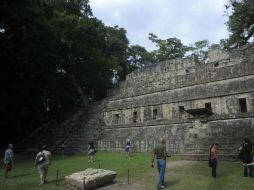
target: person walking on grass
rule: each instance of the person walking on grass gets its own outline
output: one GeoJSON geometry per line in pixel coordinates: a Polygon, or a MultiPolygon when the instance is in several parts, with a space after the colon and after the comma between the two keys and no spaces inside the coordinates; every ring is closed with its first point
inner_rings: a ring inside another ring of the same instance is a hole
{"type": "Polygon", "coordinates": [[[126,157],[130,157],[130,139],[127,139],[125,147],[125,151],[126,157]]]}
{"type": "Polygon", "coordinates": [[[166,167],[166,158],[172,156],[167,154],[165,143],[165,139],[164,138],[160,138],[160,142],[155,148],[153,153],[153,157],[151,163],[151,167],[154,167],[154,163],[155,157],[157,160],[157,167],[159,175],[159,177],[157,185],[157,190],[164,189],[166,185],[165,181],[164,180],[165,173],[166,167]]]}
{"type": "Polygon", "coordinates": [[[66,142],[64,140],[61,145],[61,154],[63,158],[65,155],[66,142]]]}
{"type": "Polygon", "coordinates": [[[35,159],[34,165],[38,168],[39,175],[40,177],[40,181],[39,185],[42,185],[46,183],[47,181],[47,177],[49,165],[51,164],[52,160],[52,156],[51,152],[47,150],[47,146],[45,145],[43,145],[40,150],[40,151],[37,155],[35,159]]]}
{"type": "Polygon", "coordinates": [[[218,144],[217,143],[213,143],[210,147],[209,151],[210,159],[210,166],[212,169],[212,177],[216,178],[216,172],[218,160],[217,149],[218,144]]]}
{"type": "Polygon", "coordinates": [[[252,149],[252,145],[251,141],[247,138],[244,138],[243,141],[244,141],[242,146],[241,146],[239,150],[240,150],[240,152],[243,164],[244,164],[244,177],[253,177],[253,171],[252,166],[251,164],[253,160],[252,149]]]}
{"type": "Polygon", "coordinates": [[[4,168],[5,172],[4,173],[4,177],[7,178],[8,176],[8,171],[9,173],[12,169],[14,162],[14,158],[13,143],[12,145],[11,143],[7,145],[7,148],[5,152],[4,157],[3,164],[4,162],[4,168]]]}
{"type": "Polygon", "coordinates": [[[90,163],[94,162],[94,158],[93,158],[96,152],[95,147],[93,142],[90,142],[88,148],[88,154],[87,152],[88,158],[88,162],[92,162],[90,163]]]}

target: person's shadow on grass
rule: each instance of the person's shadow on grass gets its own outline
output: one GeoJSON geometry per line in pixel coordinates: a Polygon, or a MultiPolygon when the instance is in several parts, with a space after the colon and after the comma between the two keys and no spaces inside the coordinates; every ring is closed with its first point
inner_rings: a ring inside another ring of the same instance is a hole
{"type": "Polygon", "coordinates": [[[24,177],[30,175],[30,173],[27,173],[23,174],[19,174],[7,177],[10,178],[15,178],[24,177]]]}
{"type": "Polygon", "coordinates": [[[171,187],[179,183],[180,180],[178,179],[173,179],[175,180],[167,181],[166,182],[165,187],[171,187]]]}

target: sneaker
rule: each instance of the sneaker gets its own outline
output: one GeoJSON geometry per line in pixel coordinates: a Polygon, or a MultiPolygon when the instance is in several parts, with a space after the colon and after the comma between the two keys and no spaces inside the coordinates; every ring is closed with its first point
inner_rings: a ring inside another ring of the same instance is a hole
{"type": "Polygon", "coordinates": [[[163,185],[159,188],[162,189],[166,188],[165,187],[165,185],[163,185]]]}

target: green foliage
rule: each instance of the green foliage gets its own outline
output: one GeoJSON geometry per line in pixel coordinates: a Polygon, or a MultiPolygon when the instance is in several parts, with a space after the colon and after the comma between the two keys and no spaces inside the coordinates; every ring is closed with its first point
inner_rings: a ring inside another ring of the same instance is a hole
{"type": "Polygon", "coordinates": [[[115,27],[108,27],[96,18],[92,16],[92,12],[89,4],[89,0],[24,0],[18,1],[2,0],[0,10],[0,38],[1,42],[0,47],[1,71],[1,84],[2,88],[0,96],[1,100],[1,126],[5,127],[7,131],[5,137],[12,141],[16,141],[15,136],[19,136],[24,137],[41,124],[47,122],[57,119],[64,118],[65,114],[75,109],[83,103],[88,96],[92,96],[96,99],[100,99],[106,95],[106,90],[112,86],[112,78],[117,76],[120,79],[124,79],[125,75],[130,72],[127,59],[128,40],[126,36],[126,32],[123,28],[115,27]]]}
{"type": "Polygon", "coordinates": [[[184,57],[185,53],[190,50],[190,47],[187,46],[182,43],[180,39],[174,38],[170,38],[163,40],[158,38],[155,34],[151,33],[149,33],[149,39],[154,43],[155,43],[158,48],[159,49],[152,52],[154,62],[158,62],[176,58],[184,57]]]}
{"type": "Polygon", "coordinates": [[[197,55],[200,61],[206,61],[208,57],[208,55],[209,41],[207,40],[201,40],[196,42],[195,42],[193,46],[191,48],[192,52],[196,55],[197,55]]]}
{"type": "Polygon", "coordinates": [[[153,58],[152,53],[148,52],[144,47],[137,45],[133,45],[128,48],[128,60],[130,68],[130,70],[134,70],[138,68],[142,67],[149,64],[149,63],[153,62],[153,58]]]}
{"type": "MultiPolygon", "coordinates": [[[[151,154],[132,154],[130,158],[125,157],[124,153],[106,153],[100,152],[95,155],[95,163],[88,163],[85,155],[68,156],[62,157],[53,155],[53,162],[49,169],[48,177],[49,183],[48,183],[41,187],[38,186],[39,182],[39,176],[37,170],[33,165],[33,158],[27,159],[23,161],[17,157],[13,170],[9,173],[10,178],[4,179],[2,174],[0,177],[1,185],[1,189],[16,190],[35,190],[39,189],[52,190],[61,190],[65,188],[64,176],[89,168],[100,168],[117,171],[117,181],[122,184],[126,184],[124,189],[139,189],[154,190],[158,177],[158,173],[156,168],[150,168],[151,154]],[[127,171],[128,167],[130,174],[130,184],[127,186],[127,171]],[[59,182],[57,187],[56,184],[56,171],[59,170],[59,182]]],[[[167,166],[165,180],[170,185],[165,189],[180,190],[192,189],[199,190],[246,190],[253,189],[254,187],[253,179],[242,177],[243,173],[243,168],[241,163],[237,162],[219,162],[217,170],[217,178],[213,179],[211,176],[211,168],[208,167],[207,161],[192,162],[178,161],[173,158],[167,159],[167,166]]]]}
{"type": "Polygon", "coordinates": [[[225,7],[233,12],[229,14],[229,19],[227,23],[228,29],[230,33],[229,40],[228,38],[227,44],[228,48],[233,48],[241,46],[246,44],[250,41],[253,41],[254,33],[254,4],[253,0],[230,0],[227,6],[225,7]]]}
{"type": "Polygon", "coordinates": [[[214,43],[210,45],[209,41],[207,40],[201,40],[196,42],[195,41],[194,45],[191,45],[190,48],[191,53],[192,53],[198,56],[198,59],[202,62],[206,63],[208,59],[208,53],[210,50],[219,49],[224,49],[224,45],[222,39],[220,43],[221,44],[214,44],[214,43]]]}

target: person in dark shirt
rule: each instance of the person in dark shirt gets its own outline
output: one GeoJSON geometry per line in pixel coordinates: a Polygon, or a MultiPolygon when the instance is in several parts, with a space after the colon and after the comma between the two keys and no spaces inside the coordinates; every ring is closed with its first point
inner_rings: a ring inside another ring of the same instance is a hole
{"type": "Polygon", "coordinates": [[[151,161],[151,166],[154,167],[154,163],[155,157],[157,160],[157,166],[159,174],[159,179],[157,185],[157,190],[164,189],[165,187],[164,179],[166,166],[166,158],[171,156],[167,154],[165,143],[165,139],[163,138],[160,139],[160,144],[155,147],[153,154],[152,163],[151,161]]]}
{"type": "Polygon", "coordinates": [[[248,165],[251,163],[252,163],[253,159],[252,154],[252,145],[251,141],[247,138],[244,138],[243,141],[244,141],[243,144],[240,149],[240,153],[242,156],[242,161],[244,164],[244,177],[248,177],[248,175],[251,177],[253,177],[252,165],[248,165]]]}

